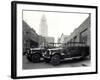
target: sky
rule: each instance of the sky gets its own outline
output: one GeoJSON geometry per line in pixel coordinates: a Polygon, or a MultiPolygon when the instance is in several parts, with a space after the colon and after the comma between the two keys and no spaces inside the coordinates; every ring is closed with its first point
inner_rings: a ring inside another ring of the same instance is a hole
{"type": "Polygon", "coordinates": [[[64,35],[69,35],[73,32],[75,28],[79,27],[79,25],[80,25],[86,20],[89,15],[89,14],[72,13],[66,13],[68,12],[64,13],[54,12],[49,12],[35,11],[23,11],[23,19],[29,26],[35,30],[38,35],[39,33],[39,29],[42,16],[45,15],[47,21],[48,31],[48,36],[53,37],[54,37],[57,42],[57,38],[59,38],[63,32],[64,35]]]}

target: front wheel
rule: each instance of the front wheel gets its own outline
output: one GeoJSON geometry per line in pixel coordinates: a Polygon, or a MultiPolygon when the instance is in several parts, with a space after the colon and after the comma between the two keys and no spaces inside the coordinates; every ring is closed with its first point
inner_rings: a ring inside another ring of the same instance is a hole
{"type": "Polygon", "coordinates": [[[39,62],[40,62],[40,56],[41,58],[40,54],[36,53],[32,55],[32,62],[36,63],[39,62]]]}
{"type": "Polygon", "coordinates": [[[60,64],[60,55],[56,54],[52,56],[51,59],[50,63],[55,66],[60,64]]]}

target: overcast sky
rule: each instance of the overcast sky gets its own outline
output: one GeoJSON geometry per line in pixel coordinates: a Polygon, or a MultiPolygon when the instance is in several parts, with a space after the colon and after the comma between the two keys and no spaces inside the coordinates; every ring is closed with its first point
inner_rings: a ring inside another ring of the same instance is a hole
{"type": "Polygon", "coordinates": [[[39,33],[39,28],[42,16],[45,15],[47,21],[48,29],[48,36],[53,37],[55,37],[57,41],[57,38],[61,36],[62,32],[64,35],[70,35],[71,31],[72,33],[74,29],[78,27],[79,27],[80,24],[82,24],[82,22],[90,15],[88,14],[71,13],[63,13],[51,12],[47,12],[33,11],[23,11],[23,20],[32,28],[36,31],[36,33],[40,34],[39,33]]]}

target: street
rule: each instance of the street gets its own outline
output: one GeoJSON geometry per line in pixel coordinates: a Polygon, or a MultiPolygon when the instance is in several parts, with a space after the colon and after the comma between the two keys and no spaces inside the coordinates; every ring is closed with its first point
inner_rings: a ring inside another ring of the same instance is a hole
{"type": "Polygon", "coordinates": [[[83,60],[75,59],[77,60],[68,60],[62,61],[60,65],[54,66],[49,63],[47,63],[42,60],[41,62],[37,63],[33,63],[28,61],[26,57],[27,56],[23,56],[23,69],[36,69],[49,68],[53,68],[66,67],[85,67],[83,66],[87,67],[85,66],[90,66],[90,60],[87,58],[83,60]]]}

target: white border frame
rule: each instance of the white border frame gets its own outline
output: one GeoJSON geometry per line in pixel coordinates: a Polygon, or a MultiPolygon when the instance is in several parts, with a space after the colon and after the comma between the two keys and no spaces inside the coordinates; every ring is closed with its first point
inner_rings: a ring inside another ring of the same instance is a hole
{"type": "Polygon", "coordinates": [[[95,30],[96,32],[96,10],[95,8],[91,9],[93,8],[84,8],[72,7],[68,7],[48,6],[48,7],[45,5],[41,6],[43,5],[34,5],[28,4],[30,5],[26,4],[17,4],[17,54],[16,52],[17,56],[17,76],[30,76],[34,75],[32,76],[45,75],[49,75],[58,74],[62,74],[66,73],[64,74],[75,73],[81,73],[92,72],[96,72],[96,49],[95,44],[96,46],[96,39],[95,39],[96,37],[95,32],[96,34],[95,30]],[[89,67],[84,67],[80,68],[82,67],[70,68],[64,68],[58,69],[60,68],[44,69],[38,69],[34,70],[36,69],[28,70],[22,70],[22,11],[23,9],[27,9],[31,10],[29,9],[36,10],[47,10],[51,11],[49,10],[54,11],[52,10],[56,11],[54,10],[58,11],[73,12],[77,12],[90,13],[91,15],[91,36],[92,34],[91,39],[91,44],[92,42],[91,47],[91,66],[89,67]]]}

